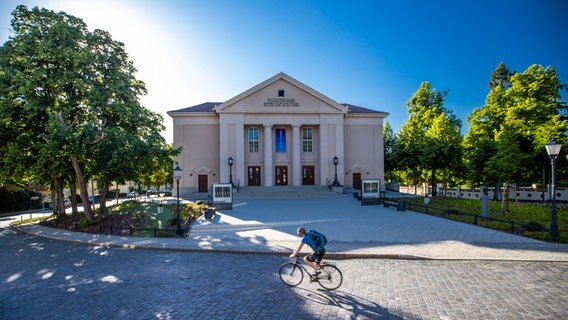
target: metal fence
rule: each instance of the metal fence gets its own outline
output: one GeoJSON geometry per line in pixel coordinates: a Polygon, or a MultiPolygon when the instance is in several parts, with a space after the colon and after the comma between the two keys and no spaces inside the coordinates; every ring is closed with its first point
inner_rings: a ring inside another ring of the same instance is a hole
{"type": "Polygon", "coordinates": [[[540,225],[522,223],[514,221],[481,216],[476,214],[465,213],[455,209],[444,209],[431,206],[402,201],[395,199],[383,199],[383,204],[385,200],[389,202],[402,202],[404,209],[420,212],[435,216],[453,220],[485,227],[501,231],[543,240],[547,239],[550,229],[544,227],[540,225]]]}
{"type": "MultiPolygon", "coordinates": [[[[130,228],[107,226],[98,226],[98,234],[102,234],[122,236],[156,237],[188,237],[191,228],[184,227],[180,230],[181,234],[180,236],[177,229],[169,228],[136,228],[128,227],[130,228]]],[[[48,220],[44,220],[40,224],[50,227],[75,231],[86,232],[79,226],[78,222],[70,223],[66,221],[48,220]]]]}

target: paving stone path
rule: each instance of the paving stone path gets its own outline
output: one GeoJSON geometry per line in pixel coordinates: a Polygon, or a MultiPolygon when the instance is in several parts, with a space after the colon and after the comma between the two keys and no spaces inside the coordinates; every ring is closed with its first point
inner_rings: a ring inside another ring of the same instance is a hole
{"type": "Polygon", "coordinates": [[[333,261],[344,273],[344,284],[336,291],[325,291],[317,285],[305,282],[297,288],[291,289],[281,283],[277,274],[279,265],[288,260],[277,256],[143,250],[133,250],[80,245],[47,239],[16,232],[10,229],[0,229],[0,319],[363,319],[568,319],[568,297],[565,293],[568,280],[568,263],[501,261],[446,261],[374,260],[358,259],[333,261]]]}

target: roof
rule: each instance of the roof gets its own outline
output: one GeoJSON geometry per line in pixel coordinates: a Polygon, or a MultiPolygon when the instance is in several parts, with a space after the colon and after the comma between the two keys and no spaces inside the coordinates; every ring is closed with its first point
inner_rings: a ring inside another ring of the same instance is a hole
{"type": "Polygon", "coordinates": [[[302,90],[306,93],[311,95],[316,98],[328,104],[342,114],[347,112],[343,106],[332,99],[317,91],[294,78],[282,72],[280,72],[274,76],[238,95],[225,102],[221,105],[216,107],[214,111],[218,112],[224,109],[229,107],[235,103],[263,89],[276,82],[281,80],[285,81],[294,86],[302,90]]]}
{"type": "Polygon", "coordinates": [[[374,110],[366,108],[353,105],[346,103],[344,103],[340,104],[347,108],[347,109],[348,114],[352,114],[359,113],[357,114],[374,113],[385,113],[385,112],[374,110]]]}
{"type": "MultiPolygon", "coordinates": [[[[209,112],[213,112],[215,107],[222,104],[222,102],[206,102],[201,104],[193,106],[171,111],[169,112],[193,112],[198,113],[209,112]]],[[[348,114],[355,114],[376,113],[385,113],[383,112],[370,109],[353,105],[346,103],[341,103],[341,105],[347,108],[348,114]]]]}
{"type": "Polygon", "coordinates": [[[206,102],[201,104],[176,110],[168,111],[171,112],[200,112],[198,113],[205,112],[213,112],[213,108],[218,105],[222,104],[222,102],[206,102]]]}

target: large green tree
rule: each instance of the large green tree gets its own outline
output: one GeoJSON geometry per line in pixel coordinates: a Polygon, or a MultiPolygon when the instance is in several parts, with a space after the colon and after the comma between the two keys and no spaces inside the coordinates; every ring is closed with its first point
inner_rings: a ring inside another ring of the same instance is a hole
{"type": "MultiPolygon", "coordinates": [[[[136,79],[133,63],[129,60],[122,43],[113,40],[109,33],[99,30],[89,31],[82,20],[62,12],[57,13],[49,10],[19,6],[13,12],[12,26],[14,33],[0,49],[0,152],[4,164],[0,170],[0,178],[18,180],[38,180],[42,183],[52,184],[68,179],[76,183],[84,204],[89,203],[85,178],[97,179],[105,188],[112,181],[135,179],[145,170],[154,169],[145,163],[167,163],[177,151],[168,146],[160,135],[163,118],[139,105],[138,96],[146,93],[144,83],[136,79]],[[50,171],[51,182],[45,180],[45,170],[50,171]]],[[[95,220],[90,206],[85,206],[85,217],[90,221],[95,220]]]]}
{"type": "Polygon", "coordinates": [[[470,128],[464,140],[464,146],[471,179],[475,183],[538,181],[543,163],[547,161],[544,146],[551,138],[566,144],[566,131],[568,124],[565,111],[565,106],[561,99],[560,92],[562,86],[554,68],[533,65],[523,72],[510,73],[504,64],[500,64],[491,76],[490,89],[485,106],[474,110],[468,117],[470,128]],[[513,167],[498,162],[515,158],[513,167]]]}
{"type": "Polygon", "coordinates": [[[415,181],[419,175],[427,177],[432,183],[432,194],[437,196],[437,173],[441,171],[447,173],[452,168],[457,168],[461,159],[461,136],[460,132],[461,124],[452,112],[443,105],[447,92],[439,92],[432,88],[428,82],[423,82],[420,87],[407,104],[410,118],[404,124],[398,137],[400,146],[398,152],[400,165],[411,173],[415,181]]]}
{"type": "Polygon", "coordinates": [[[389,122],[385,122],[383,129],[384,145],[384,159],[385,181],[393,181],[395,178],[395,173],[398,167],[397,162],[396,154],[395,154],[397,147],[397,138],[389,122]]]}

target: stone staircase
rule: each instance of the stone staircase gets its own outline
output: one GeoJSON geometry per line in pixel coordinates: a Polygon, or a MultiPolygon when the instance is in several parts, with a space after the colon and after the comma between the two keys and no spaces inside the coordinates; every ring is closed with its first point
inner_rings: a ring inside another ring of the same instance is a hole
{"type": "Polygon", "coordinates": [[[241,187],[238,192],[234,192],[234,198],[302,198],[325,197],[336,197],[343,194],[330,191],[329,187],[316,185],[318,186],[273,186],[269,187],[259,186],[251,186],[241,187]]]}

